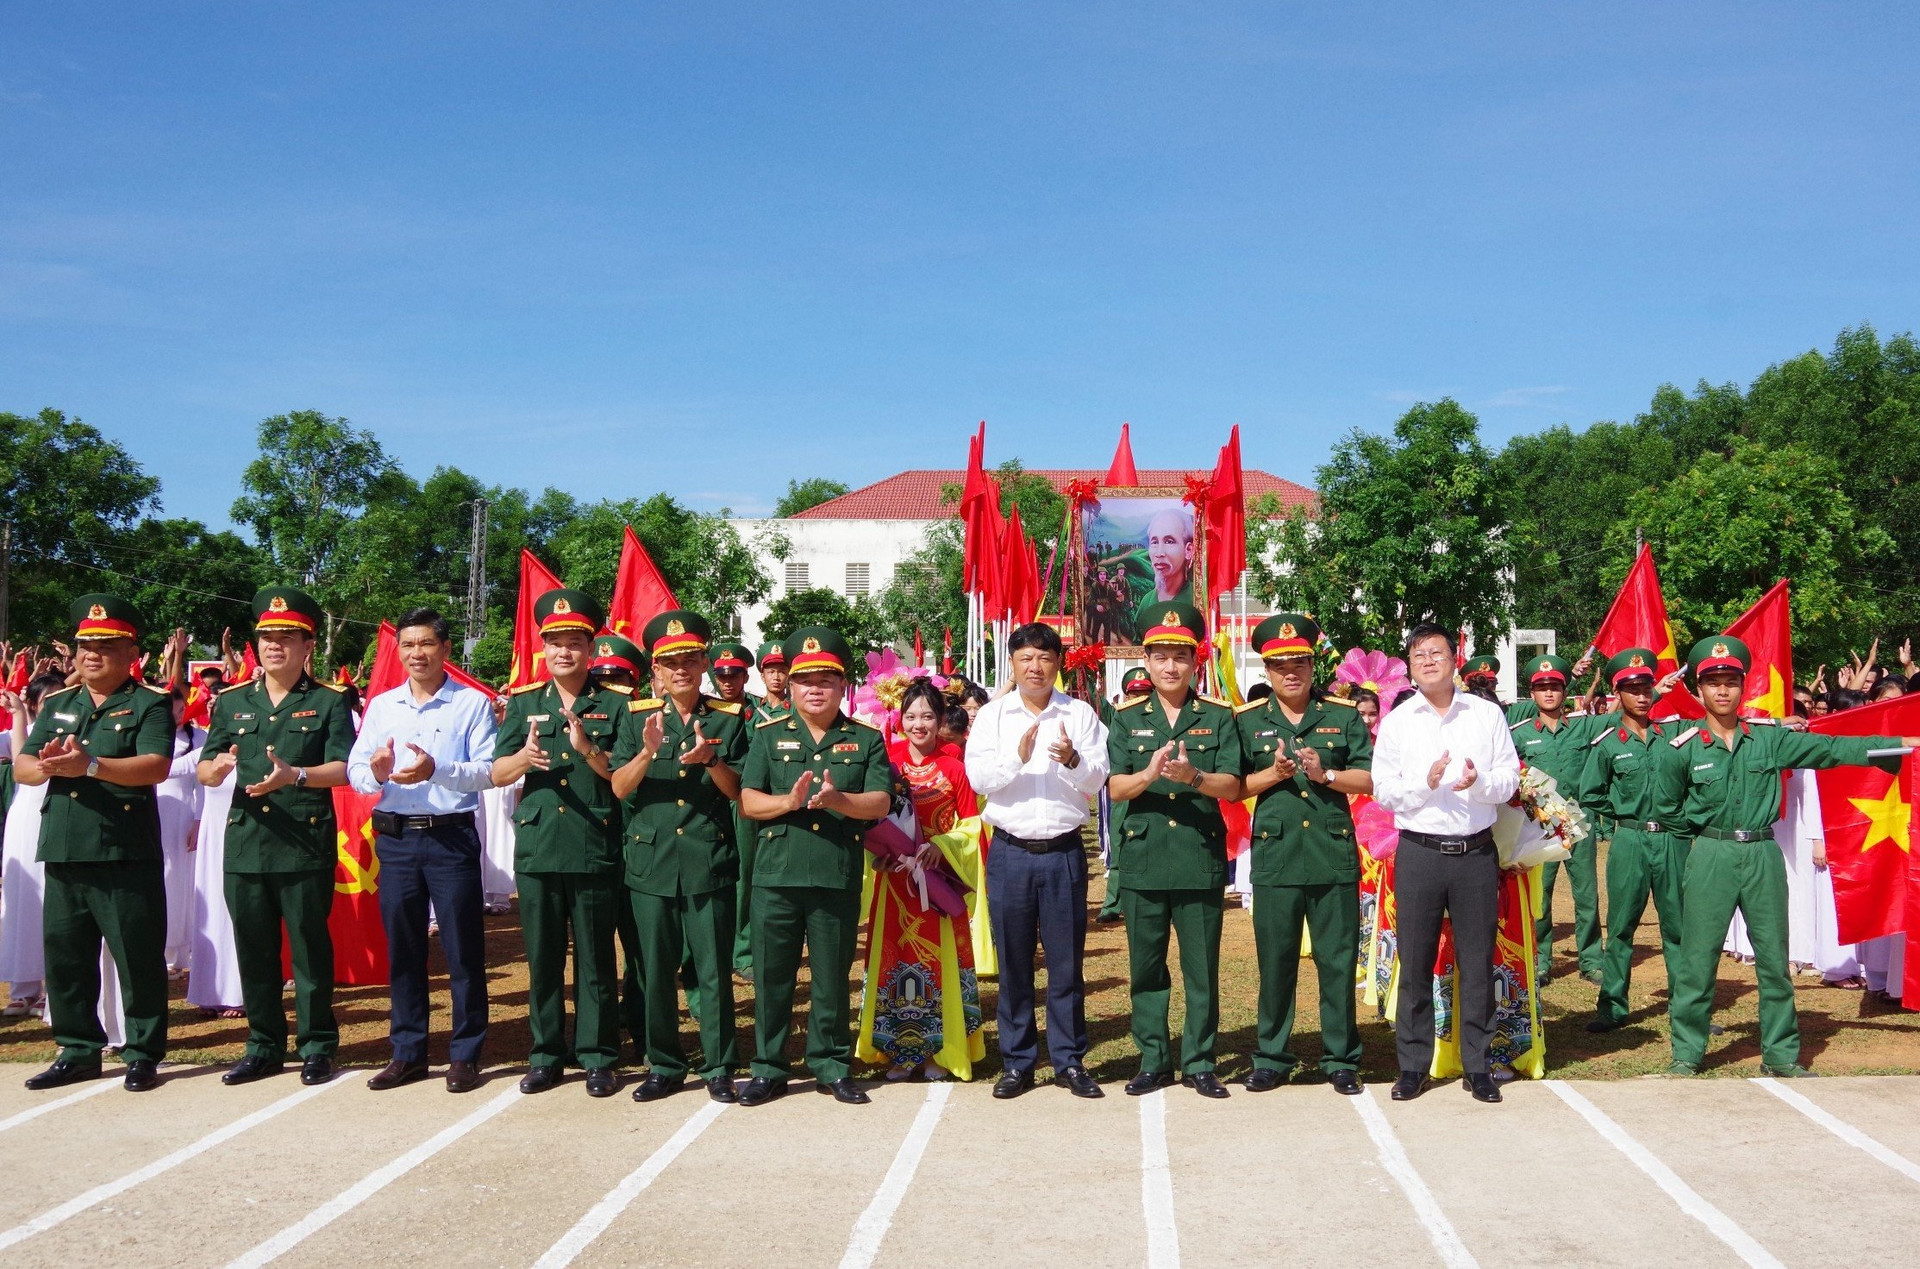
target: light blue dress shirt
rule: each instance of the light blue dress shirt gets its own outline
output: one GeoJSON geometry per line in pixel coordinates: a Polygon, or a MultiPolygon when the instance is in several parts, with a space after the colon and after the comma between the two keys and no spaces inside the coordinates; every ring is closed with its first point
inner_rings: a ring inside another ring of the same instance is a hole
{"type": "Polygon", "coordinates": [[[492,786],[491,770],[496,730],[491,701],[486,694],[458,684],[449,676],[432,698],[417,703],[410,681],[370,699],[350,755],[348,775],[351,786],[360,793],[380,795],[376,810],[408,815],[435,815],[478,811],[480,791],[492,786]],[[418,760],[407,745],[416,745],[434,760],[435,771],[426,782],[410,785],[376,781],[370,768],[371,755],[391,738],[395,746],[395,771],[405,771],[418,760]]]}

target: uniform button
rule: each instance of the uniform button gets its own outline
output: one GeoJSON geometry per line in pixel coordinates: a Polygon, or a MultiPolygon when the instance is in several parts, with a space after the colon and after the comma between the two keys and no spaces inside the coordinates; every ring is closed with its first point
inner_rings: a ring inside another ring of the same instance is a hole
{"type": "Polygon", "coordinates": [[[271,723],[277,722],[277,716],[270,716],[268,721],[271,723]]]}
{"type": "Polygon", "coordinates": [[[563,805],[562,807],[558,808],[558,813],[562,814],[566,814],[566,809],[563,805]]]}
{"type": "Polygon", "coordinates": [[[1177,829],[1179,826],[1178,821],[1170,818],[1168,822],[1170,829],[1177,829]]]}
{"type": "Polygon", "coordinates": [[[683,798],[679,800],[677,800],[676,805],[682,807],[686,806],[686,802],[683,798]]]}
{"type": "Polygon", "coordinates": [[[684,828],[676,828],[676,835],[684,835],[684,828]]]}
{"type": "Polygon", "coordinates": [[[70,798],[77,799],[79,795],[77,791],[72,791],[74,792],[70,792],[70,798]]]}
{"type": "Polygon", "coordinates": [[[563,777],[559,780],[559,784],[564,787],[568,784],[567,778],[563,777]]]}
{"type": "Polygon", "coordinates": [[[818,831],[820,827],[819,823],[816,822],[811,824],[812,831],[818,831]]]}
{"type": "Polygon", "coordinates": [[[1310,798],[1310,792],[1306,790],[1300,790],[1300,796],[1304,799],[1310,798]]]}
{"type": "Polygon", "coordinates": [[[1311,820],[1303,820],[1303,828],[1311,828],[1311,820]]]}
{"type": "Polygon", "coordinates": [[[560,756],[563,760],[572,758],[572,754],[563,750],[560,756]]]}

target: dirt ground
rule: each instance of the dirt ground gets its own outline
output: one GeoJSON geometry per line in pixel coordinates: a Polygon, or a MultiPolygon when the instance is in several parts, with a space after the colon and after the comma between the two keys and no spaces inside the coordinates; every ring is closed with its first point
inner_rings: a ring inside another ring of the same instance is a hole
{"type": "MultiPolygon", "coordinates": [[[[1542,994],[1550,1073],[1569,1078],[1628,1078],[1663,1070],[1668,1061],[1665,980],[1651,923],[1641,925],[1636,941],[1631,1023],[1618,1031],[1595,1036],[1585,1031],[1597,990],[1576,974],[1571,951],[1572,898],[1563,885],[1556,896],[1556,955],[1553,980],[1542,994]]],[[[1870,1001],[1864,992],[1827,987],[1812,975],[1796,979],[1804,1063],[1822,1074],[1920,1074],[1920,1014],[1870,1001]]],[[[1125,1079],[1138,1068],[1128,1030],[1125,929],[1091,921],[1105,885],[1094,862],[1086,968],[1091,1071],[1102,1080],[1125,1079]]],[[[492,1066],[523,1063],[530,1042],[526,1024],[527,987],[518,914],[487,918],[491,1015],[486,1062],[492,1066]]],[[[1222,1078],[1242,1077],[1250,1068],[1258,978],[1249,912],[1232,905],[1226,913],[1222,953],[1222,1003],[1218,1049],[1222,1078]]],[[[1756,988],[1752,969],[1723,957],[1715,1018],[1726,1029],[1708,1051],[1708,1074],[1746,1076],[1759,1074],[1756,988]]],[[[175,1061],[224,1063],[238,1060],[245,1037],[244,1020],[206,1018],[184,1000],[185,983],[173,988],[170,1058],[175,1061]]],[[[387,1061],[387,999],[384,987],[348,987],[336,994],[343,1064],[376,1065],[387,1061]]],[[[0,1019],[0,1061],[47,1061],[55,1054],[47,1027],[36,1018],[0,1019]]],[[[1295,1046],[1309,1068],[1318,1055],[1315,970],[1310,960],[1302,959],[1295,1046]]],[[[1391,1027],[1362,1005],[1365,1075],[1390,1080],[1395,1068],[1391,1027]]],[[[444,970],[436,949],[432,1061],[443,1062],[450,1009],[444,970]]],[[[736,979],[742,1043],[750,1041],[752,987],[736,979]]],[[[977,1073],[991,1079],[998,1071],[997,1051],[989,1034],[987,1061],[977,1073]]],[[[983,1009],[992,1018],[997,986],[987,979],[982,982],[983,1009]]],[[[1173,1028],[1177,1040],[1180,1023],[1179,976],[1176,970],[1173,1028]]],[[[699,1047],[690,1022],[683,1027],[690,1052],[699,1047]]],[[[805,981],[796,1008],[805,1009],[805,981]]]]}

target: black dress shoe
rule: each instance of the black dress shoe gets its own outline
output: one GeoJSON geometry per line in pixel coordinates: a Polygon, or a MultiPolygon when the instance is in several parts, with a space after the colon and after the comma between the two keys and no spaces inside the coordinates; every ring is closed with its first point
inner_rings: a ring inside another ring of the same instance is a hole
{"type": "Polygon", "coordinates": [[[466,1093],[478,1087],[481,1081],[476,1062],[459,1060],[449,1062],[445,1078],[447,1090],[451,1093],[466,1093]]]}
{"type": "Polygon", "coordinates": [[[1068,1088],[1074,1096],[1083,1098],[1096,1099],[1104,1097],[1104,1092],[1083,1066],[1073,1065],[1056,1072],[1053,1081],[1055,1085],[1068,1088]]]}
{"type": "Polygon", "coordinates": [[[618,1090],[618,1076],[612,1067],[597,1067],[588,1069],[586,1077],[586,1092],[590,1097],[603,1098],[612,1096],[618,1090]]]}
{"type": "Polygon", "coordinates": [[[1224,1099],[1230,1097],[1230,1092],[1212,1071],[1201,1071],[1181,1078],[1182,1085],[1193,1089],[1202,1096],[1214,1099],[1224,1099]]]}
{"type": "Polygon", "coordinates": [[[415,1062],[395,1059],[368,1079],[366,1087],[375,1091],[383,1091],[424,1079],[429,1075],[429,1068],[424,1061],[415,1062]]]}
{"type": "Polygon", "coordinates": [[[1390,1093],[1390,1099],[1394,1101],[1410,1101],[1420,1096],[1427,1086],[1428,1079],[1425,1073],[1418,1071],[1402,1070],[1390,1093]]]}
{"type": "Polygon", "coordinates": [[[124,1086],[128,1092],[142,1092],[151,1090],[158,1086],[157,1063],[151,1059],[136,1059],[126,1063],[124,1086]]]}
{"type": "Polygon", "coordinates": [[[221,1083],[229,1086],[246,1084],[281,1073],[283,1062],[258,1054],[244,1055],[237,1064],[221,1076],[221,1083]]]}
{"type": "Polygon", "coordinates": [[[530,1095],[546,1091],[559,1085],[563,1078],[563,1067],[558,1064],[538,1064],[531,1067],[519,1082],[519,1089],[521,1093],[530,1095]]]}
{"type": "Polygon", "coordinates": [[[1624,1020],[1615,1020],[1597,1016],[1585,1024],[1585,1030],[1590,1033],[1599,1034],[1611,1032],[1620,1028],[1624,1025],[1624,1020]]]}
{"type": "Polygon", "coordinates": [[[1486,1073],[1464,1075],[1462,1084],[1471,1094],[1475,1100],[1485,1103],[1498,1103],[1503,1100],[1501,1092],[1491,1075],[1486,1073]]]}
{"type": "Polygon", "coordinates": [[[871,1100],[868,1094],[861,1090],[851,1077],[842,1077],[831,1082],[816,1082],[816,1091],[832,1095],[837,1101],[844,1104],[861,1105],[869,1104],[871,1100]]]}
{"type": "Polygon", "coordinates": [[[739,1100],[732,1079],[728,1074],[720,1074],[707,1081],[706,1088],[709,1096],[713,1101],[735,1105],[739,1100]]]}
{"type": "Polygon", "coordinates": [[[37,1091],[51,1089],[98,1078],[103,1073],[99,1060],[85,1061],[60,1058],[41,1073],[28,1078],[25,1082],[26,1089],[37,1091]]]}
{"type": "Polygon", "coordinates": [[[1156,1073],[1142,1071],[1128,1081],[1123,1090],[1129,1096],[1141,1096],[1156,1090],[1172,1086],[1177,1079],[1171,1071],[1156,1073]]]}
{"type": "Polygon", "coordinates": [[[636,1102],[649,1102],[662,1099],[680,1090],[685,1081],[679,1079],[671,1080],[657,1072],[649,1072],[634,1091],[633,1098],[636,1102]]]}
{"type": "Polygon", "coordinates": [[[1246,1078],[1245,1087],[1249,1092],[1259,1093],[1272,1090],[1287,1082],[1286,1073],[1269,1068],[1257,1068],[1246,1078]]]}
{"type": "Polygon", "coordinates": [[[334,1074],[334,1064],[331,1055],[315,1054],[307,1057],[302,1062],[301,1079],[302,1085],[320,1085],[329,1082],[334,1074]]]}
{"type": "Polygon", "coordinates": [[[1329,1074],[1329,1080],[1335,1091],[1343,1095],[1354,1096],[1361,1094],[1362,1086],[1356,1072],[1348,1069],[1336,1069],[1329,1074]]]}
{"type": "Polygon", "coordinates": [[[747,1107],[765,1104],[784,1095],[787,1090],[787,1081],[756,1076],[749,1079],[738,1094],[738,1104],[747,1107]]]}
{"type": "Polygon", "coordinates": [[[1006,1070],[997,1080],[992,1092],[994,1098],[1004,1100],[1012,1099],[1033,1088],[1035,1083],[1032,1072],[1028,1070],[1006,1070]]]}

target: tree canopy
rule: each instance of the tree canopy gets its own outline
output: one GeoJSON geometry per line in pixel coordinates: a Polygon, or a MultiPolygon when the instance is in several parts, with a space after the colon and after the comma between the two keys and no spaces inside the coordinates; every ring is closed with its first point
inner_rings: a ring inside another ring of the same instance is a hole
{"type": "Polygon", "coordinates": [[[848,493],[849,486],[837,480],[823,477],[814,477],[803,480],[790,479],[786,491],[777,502],[774,513],[778,517],[790,517],[848,493]]]}

